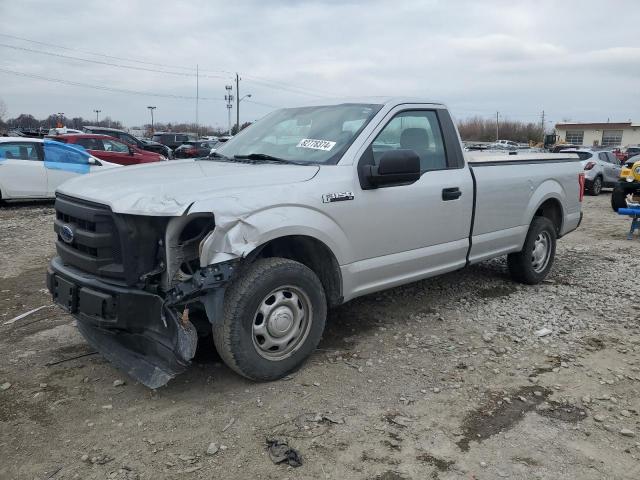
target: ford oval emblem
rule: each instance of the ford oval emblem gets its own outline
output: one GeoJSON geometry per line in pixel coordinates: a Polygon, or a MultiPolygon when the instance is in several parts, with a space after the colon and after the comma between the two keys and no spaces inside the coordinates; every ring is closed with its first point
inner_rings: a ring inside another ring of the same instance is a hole
{"type": "Polygon", "coordinates": [[[60,231],[60,236],[61,238],[64,242],[69,244],[73,242],[74,238],[74,233],[72,228],[68,225],[63,225],[63,226],[60,231]]]}

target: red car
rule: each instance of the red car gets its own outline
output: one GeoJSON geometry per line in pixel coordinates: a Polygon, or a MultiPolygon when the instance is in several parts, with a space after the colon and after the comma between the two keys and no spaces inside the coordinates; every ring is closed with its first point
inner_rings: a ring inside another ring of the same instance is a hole
{"type": "Polygon", "coordinates": [[[123,165],[133,165],[167,160],[165,156],[157,153],[143,150],[106,135],[90,134],[66,134],[49,137],[60,142],[79,145],[83,147],[92,155],[98,158],[106,161],[123,165]]]}

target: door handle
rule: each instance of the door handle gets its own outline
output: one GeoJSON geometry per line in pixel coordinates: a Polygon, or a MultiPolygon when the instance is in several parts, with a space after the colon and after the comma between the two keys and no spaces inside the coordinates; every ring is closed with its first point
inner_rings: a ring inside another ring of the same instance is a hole
{"type": "Polygon", "coordinates": [[[442,200],[445,201],[455,200],[459,198],[462,194],[462,193],[459,188],[460,187],[453,187],[451,188],[444,188],[442,191],[442,200]]]}

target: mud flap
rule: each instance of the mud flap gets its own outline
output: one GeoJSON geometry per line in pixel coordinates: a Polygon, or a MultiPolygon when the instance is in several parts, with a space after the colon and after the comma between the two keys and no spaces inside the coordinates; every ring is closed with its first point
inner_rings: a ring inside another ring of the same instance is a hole
{"type": "Polygon", "coordinates": [[[175,322],[175,328],[166,329],[172,333],[167,338],[159,339],[154,335],[144,331],[137,332],[120,330],[104,329],[86,322],[78,321],[78,329],[89,344],[97,350],[116,367],[148,387],[154,389],[162,386],[169,382],[174,376],[185,371],[190,364],[190,360],[195,355],[198,337],[194,325],[189,322],[181,322],[172,315],[166,318],[167,322],[175,322]]]}

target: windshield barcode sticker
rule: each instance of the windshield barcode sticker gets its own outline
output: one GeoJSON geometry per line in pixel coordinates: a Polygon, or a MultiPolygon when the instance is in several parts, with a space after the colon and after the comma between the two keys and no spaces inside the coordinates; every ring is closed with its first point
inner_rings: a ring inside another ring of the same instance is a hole
{"type": "Polygon", "coordinates": [[[297,147],[300,148],[316,149],[317,150],[329,151],[335,146],[336,142],[324,140],[312,139],[303,139],[298,143],[297,147]]]}

